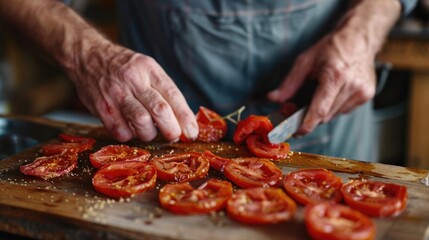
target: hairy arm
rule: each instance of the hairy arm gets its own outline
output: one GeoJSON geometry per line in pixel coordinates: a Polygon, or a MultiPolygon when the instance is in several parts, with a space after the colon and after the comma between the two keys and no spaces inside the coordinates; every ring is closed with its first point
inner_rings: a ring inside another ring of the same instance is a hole
{"type": "Polygon", "coordinates": [[[61,66],[69,76],[77,88],[80,99],[87,108],[102,121],[106,129],[117,139],[121,141],[127,141],[133,137],[137,137],[145,141],[153,139],[157,134],[158,128],[168,141],[177,141],[182,133],[189,139],[195,139],[198,134],[198,127],[195,118],[184,97],[172,80],[156,62],[153,58],[132,51],[111,42],[86,22],[77,14],[61,2],[52,0],[0,0],[0,23],[4,24],[6,28],[15,33],[21,40],[61,66]]]}
{"type": "Polygon", "coordinates": [[[291,71],[278,88],[269,93],[268,98],[273,101],[283,102],[289,99],[310,79],[316,79],[318,86],[313,97],[308,111],[299,132],[304,134],[313,131],[318,124],[328,121],[339,114],[349,112],[372,98],[375,94],[376,84],[374,62],[376,54],[382,47],[388,33],[400,16],[401,12],[401,3],[397,0],[355,0],[334,31],[328,34],[311,48],[300,55],[297,59],[291,71]]]}

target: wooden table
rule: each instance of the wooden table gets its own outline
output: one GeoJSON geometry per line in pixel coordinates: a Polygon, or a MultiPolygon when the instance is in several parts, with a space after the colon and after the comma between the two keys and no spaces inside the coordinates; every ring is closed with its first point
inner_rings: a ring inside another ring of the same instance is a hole
{"type": "MultiPolygon", "coordinates": [[[[23,164],[34,160],[38,152],[40,145],[0,162],[0,231],[37,238],[52,239],[205,239],[239,240],[260,239],[309,239],[303,221],[303,207],[298,207],[296,215],[290,222],[266,226],[250,226],[237,223],[231,220],[223,213],[199,216],[177,216],[164,211],[159,208],[157,196],[160,184],[153,190],[131,198],[112,200],[96,192],[91,185],[91,180],[95,171],[88,162],[88,153],[80,155],[78,166],[71,174],[47,181],[23,175],[19,172],[18,167],[23,164]]],[[[423,239],[429,235],[429,187],[428,170],[414,169],[388,165],[368,163],[317,155],[294,152],[293,155],[277,164],[285,174],[298,168],[321,167],[332,170],[346,182],[351,179],[364,178],[406,185],[408,190],[409,200],[407,208],[403,214],[394,218],[374,219],[377,230],[376,239],[423,239]]],[[[245,147],[226,142],[215,144],[191,143],[166,144],[161,142],[145,143],[135,141],[128,144],[148,149],[153,155],[190,150],[202,151],[207,149],[225,157],[250,156],[245,147]]],[[[87,134],[97,139],[96,149],[115,142],[108,138],[102,130],[86,126],[81,126],[32,118],[26,119],[61,128],[67,133],[78,134],[87,134]]],[[[216,172],[210,172],[210,176],[220,177],[216,172]]],[[[58,141],[54,139],[48,142],[58,141]]]]}
{"type": "Polygon", "coordinates": [[[378,60],[392,63],[395,69],[403,69],[412,71],[411,87],[409,107],[408,129],[407,166],[421,168],[429,169],[429,38],[423,38],[415,36],[407,37],[391,37],[387,42],[378,57],[378,60]]]}

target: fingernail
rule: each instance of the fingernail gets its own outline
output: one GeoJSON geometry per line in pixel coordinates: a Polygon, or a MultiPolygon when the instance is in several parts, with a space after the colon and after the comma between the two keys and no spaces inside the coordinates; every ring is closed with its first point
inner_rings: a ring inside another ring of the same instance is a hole
{"type": "Polygon", "coordinates": [[[194,140],[198,137],[198,132],[199,134],[198,128],[194,125],[189,125],[185,127],[184,132],[185,136],[189,139],[194,140]]]}
{"type": "Polygon", "coordinates": [[[180,138],[178,138],[171,140],[170,143],[175,143],[179,142],[180,138]]]}
{"type": "Polygon", "coordinates": [[[130,133],[127,129],[123,127],[119,127],[117,130],[117,132],[118,136],[121,141],[128,141],[130,138],[130,133]]]}

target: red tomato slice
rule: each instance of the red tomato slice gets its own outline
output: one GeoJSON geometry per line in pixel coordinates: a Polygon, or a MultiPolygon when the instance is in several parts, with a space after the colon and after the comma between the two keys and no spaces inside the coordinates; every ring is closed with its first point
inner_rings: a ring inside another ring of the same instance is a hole
{"type": "Polygon", "coordinates": [[[210,160],[210,166],[219,171],[224,173],[227,178],[239,186],[243,188],[263,187],[278,186],[281,184],[282,177],[282,173],[280,169],[273,163],[267,159],[257,158],[236,158],[230,159],[221,157],[214,154],[208,151],[203,154],[206,159],[210,160]]]}
{"type": "Polygon", "coordinates": [[[59,135],[60,139],[64,142],[60,143],[52,143],[42,146],[41,151],[42,154],[48,156],[64,153],[79,153],[92,149],[95,143],[95,139],[86,137],[76,136],[65,134],[61,134],[59,135]]]}
{"type": "Polygon", "coordinates": [[[222,172],[223,174],[225,166],[230,162],[233,160],[227,158],[223,158],[214,154],[211,152],[206,150],[203,154],[204,157],[209,160],[210,166],[211,167],[218,171],[222,172]]]}
{"type": "Polygon", "coordinates": [[[324,169],[303,169],[296,171],[292,172],[285,176],[283,183],[284,187],[287,192],[293,199],[302,204],[305,205],[312,203],[316,203],[322,201],[329,201],[340,202],[342,198],[341,190],[342,184],[342,180],[338,177],[332,172],[328,170],[324,169]]]}
{"type": "Polygon", "coordinates": [[[105,165],[113,162],[128,161],[139,161],[144,162],[148,161],[150,156],[150,152],[140,148],[135,147],[131,147],[124,145],[109,145],[102,148],[98,151],[89,155],[90,163],[96,168],[100,168],[105,165]]]}
{"type": "Polygon", "coordinates": [[[375,226],[371,219],[361,213],[346,206],[337,204],[330,202],[322,202],[317,204],[308,206],[305,212],[305,223],[310,236],[314,239],[345,240],[343,239],[354,240],[367,240],[374,239],[375,235],[375,226]]]}
{"type": "Polygon", "coordinates": [[[126,162],[116,162],[106,165],[97,171],[92,179],[92,183],[96,191],[111,197],[117,198],[122,197],[128,197],[151,189],[155,186],[157,173],[155,168],[150,164],[146,162],[134,161],[130,161],[126,162]]]}
{"type": "Polygon", "coordinates": [[[267,143],[265,141],[263,136],[255,134],[251,134],[253,135],[248,136],[246,140],[246,143],[249,150],[252,154],[258,157],[264,158],[268,158],[277,160],[279,159],[283,159],[287,157],[290,151],[290,147],[288,143],[273,144],[267,143]]]}
{"type": "Polygon", "coordinates": [[[255,158],[234,158],[231,163],[229,163],[225,166],[224,173],[225,176],[239,186],[243,188],[265,187],[265,188],[273,186],[280,186],[282,178],[282,173],[280,169],[273,163],[267,159],[255,158]]]}
{"type": "Polygon", "coordinates": [[[209,166],[209,160],[204,157],[201,153],[195,152],[185,152],[187,153],[170,154],[164,155],[160,157],[156,157],[151,160],[151,163],[156,167],[158,174],[158,179],[165,181],[173,182],[186,182],[200,179],[204,177],[208,174],[209,166]]]}
{"type": "Polygon", "coordinates": [[[234,134],[233,139],[236,144],[240,144],[244,142],[248,136],[254,133],[262,136],[266,136],[271,129],[273,129],[273,126],[271,122],[268,117],[264,116],[250,115],[250,116],[243,120],[238,123],[236,130],[234,134]]]}
{"type": "Polygon", "coordinates": [[[405,186],[394,184],[371,181],[353,181],[344,185],[341,190],[345,201],[348,205],[368,215],[376,217],[389,217],[398,215],[406,208],[407,200],[407,190],[405,186]]]}
{"type": "Polygon", "coordinates": [[[46,180],[64,175],[72,171],[77,165],[77,153],[68,153],[66,154],[62,154],[49,156],[45,156],[36,158],[33,162],[26,165],[22,165],[19,169],[22,174],[38,177],[46,180]]]}
{"type": "Polygon", "coordinates": [[[227,203],[227,210],[228,216],[237,221],[248,224],[271,224],[286,221],[292,218],[296,210],[296,205],[293,200],[286,195],[280,188],[253,188],[251,189],[239,190],[234,193],[227,203]]]}
{"type": "MultiPolygon", "coordinates": [[[[227,125],[225,120],[217,113],[205,107],[201,107],[196,115],[196,119],[199,127],[199,134],[197,140],[204,142],[216,142],[220,140],[225,137],[227,130],[227,125]]],[[[187,139],[183,134],[180,138],[182,142],[191,142],[191,140],[187,139]]]]}
{"type": "Polygon", "coordinates": [[[167,184],[161,189],[159,195],[160,203],[162,207],[176,214],[205,214],[217,211],[224,208],[228,199],[232,196],[233,191],[231,183],[224,181],[214,179],[210,179],[195,190],[189,183],[167,184]]]}

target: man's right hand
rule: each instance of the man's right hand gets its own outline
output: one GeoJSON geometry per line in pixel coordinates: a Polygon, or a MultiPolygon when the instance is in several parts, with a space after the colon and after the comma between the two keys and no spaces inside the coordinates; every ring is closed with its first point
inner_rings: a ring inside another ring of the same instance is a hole
{"type": "Polygon", "coordinates": [[[189,139],[195,139],[198,135],[198,126],[194,115],[182,94],[172,80],[153,58],[132,51],[114,44],[109,43],[102,46],[98,46],[91,48],[84,52],[78,57],[80,60],[77,68],[68,71],[69,75],[77,88],[79,96],[84,105],[95,115],[99,117],[108,132],[119,141],[129,141],[133,136],[145,141],[151,141],[157,134],[157,127],[168,141],[177,141],[182,133],[189,139]]]}

